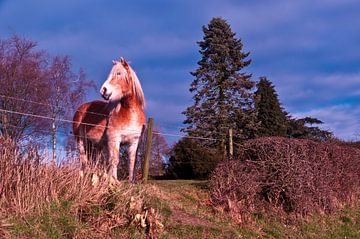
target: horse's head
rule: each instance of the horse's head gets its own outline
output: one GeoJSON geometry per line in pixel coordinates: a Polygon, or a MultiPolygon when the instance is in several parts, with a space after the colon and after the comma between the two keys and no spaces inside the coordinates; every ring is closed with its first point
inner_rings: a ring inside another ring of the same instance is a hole
{"type": "Polygon", "coordinates": [[[107,79],[103,84],[100,90],[101,95],[104,99],[109,100],[113,102],[119,101],[123,98],[129,96],[135,96],[131,99],[133,99],[137,102],[140,107],[144,108],[145,104],[145,100],[141,85],[137,76],[133,70],[127,62],[123,58],[119,61],[113,61],[113,66],[109,75],[107,79]]]}
{"type": "Polygon", "coordinates": [[[113,61],[113,66],[107,79],[103,84],[100,90],[102,97],[107,100],[114,101],[118,101],[132,92],[133,88],[132,70],[126,61],[122,57],[120,61],[113,61]]]}

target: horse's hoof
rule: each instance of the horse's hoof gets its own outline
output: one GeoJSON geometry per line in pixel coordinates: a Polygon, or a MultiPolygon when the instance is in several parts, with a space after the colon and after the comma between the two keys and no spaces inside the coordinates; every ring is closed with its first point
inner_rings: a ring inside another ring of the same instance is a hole
{"type": "Polygon", "coordinates": [[[99,179],[98,175],[94,173],[92,176],[91,183],[92,181],[92,186],[97,186],[99,183],[99,179]]]}
{"type": "Polygon", "coordinates": [[[112,185],[117,185],[119,182],[117,179],[111,176],[110,176],[109,180],[109,184],[112,185]]]}

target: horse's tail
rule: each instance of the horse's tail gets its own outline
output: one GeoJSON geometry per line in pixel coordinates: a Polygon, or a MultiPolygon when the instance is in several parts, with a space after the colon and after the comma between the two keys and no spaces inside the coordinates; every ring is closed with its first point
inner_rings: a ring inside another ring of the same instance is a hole
{"type": "Polygon", "coordinates": [[[84,105],[83,105],[78,108],[73,117],[72,128],[73,126],[73,133],[75,137],[76,141],[78,141],[81,136],[81,128],[82,124],[81,123],[83,119],[83,114],[84,114],[82,109],[84,105]]]}

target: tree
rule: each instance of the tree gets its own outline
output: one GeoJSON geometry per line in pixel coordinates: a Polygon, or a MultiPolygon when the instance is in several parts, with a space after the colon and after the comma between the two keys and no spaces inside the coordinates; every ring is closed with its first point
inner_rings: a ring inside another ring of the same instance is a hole
{"type": "Polygon", "coordinates": [[[1,110],[0,129],[1,135],[10,138],[12,141],[17,143],[35,138],[40,138],[46,133],[41,129],[46,121],[44,119],[31,116],[26,114],[42,115],[46,116],[47,109],[42,105],[34,104],[31,102],[43,102],[47,87],[44,71],[46,68],[46,57],[44,52],[35,50],[36,43],[25,39],[20,39],[17,35],[5,40],[0,40],[0,104],[1,110]]]}
{"type": "Polygon", "coordinates": [[[149,175],[154,176],[163,176],[165,172],[165,165],[164,160],[169,157],[170,152],[170,148],[165,138],[161,133],[162,131],[160,127],[156,125],[153,135],[151,151],[151,155],[149,167],[149,175]]]}
{"type": "MultiPolygon", "coordinates": [[[[152,140],[150,157],[149,164],[149,175],[157,177],[164,175],[165,171],[165,161],[169,156],[171,150],[162,132],[163,131],[159,125],[155,125],[152,136],[152,140]]],[[[146,146],[147,138],[147,128],[143,133],[143,138],[138,148],[138,157],[141,161],[140,165],[143,161],[145,157],[146,146]]]]}
{"type": "Polygon", "coordinates": [[[281,106],[279,101],[278,96],[272,83],[265,77],[261,77],[257,85],[257,91],[255,92],[257,115],[260,125],[258,133],[258,136],[287,136],[287,114],[281,106]]]}
{"type": "Polygon", "coordinates": [[[187,135],[218,139],[217,141],[204,141],[198,142],[208,147],[220,146],[222,142],[226,141],[228,128],[233,128],[234,134],[234,141],[238,143],[245,138],[254,137],[257,126],[256,119],[256,112],[254,109],[254,102],[252,90],[255,84],[251,79],[251,75],[239,71],[250,64],[251,60],[246,60],[250,53],[242,51],[243,45],[240,39],[236,39],[235,35],[232,31],[229,24],[223,18],[213,18],[208,25],[203,27],[204,37],[202,41],[198,42],[202,59],[198,62],[199,68],[191,73],[195,78],[191,84],[190,91],[193,95],[194,104],[186,109],[183,113],[186,117],[184,123],[188,126],[182,130],[189,134],[187,135]]]}
{"type": "Polygon", "coordinates": [[[332,139],[333,139],[333,133],[329,131],[320,129],[319,127],[312,125],[319,125],[324,123],[322,121],[316,118],[311,117],[307,117],[298,119],[293,119],[295,118],[288,117],[288,124],[287,133],[288,137],[293,138],[300,138],[309,139],[317,141],[326,141],[332,139]]]}
{"type": "Polygon", "coordinates": [[[71,66],[70,60],[67,56],[61,57],[59,56],[51,57],[44,51],[35,50],[37,43],[14,36],[6,40],[0,40],[0,102],[1,112],[0,131],[2,135],[10,138],[15,142],[23,142],[32,139],[40,139],[47,136],[52,132],[53,146],[53,161],[56,157],[56,137],[58,128],[67,128],[72,125],[61,120],[62,119],[69,119],[80,102],[84,100],[86,88],[87,89],[94,84],[90,81],[87,82],[84,71],[80,70],[78,74],[74,73],[71,66]]]}
{"type": "Polygon", "coordinates": [[[207,149],[200,144],[198,142],[188,138],[183,138],[174,145],[169,162],[167,169],[167,176],[170,177],[180,179],[204,179],[208,177],[210,173],[214,170],[220,158],[217,156],[216,151],[207,149]]]}
{"type": "Polygon", "coordinates": [[[49,97],[44,100],[49,105],[49,115],[51,119],[52,144],[53,160],[55,163],[56,158],[57,132],[59,128],[66,129],[70,126],[68,122],[61,121],[63,119],[68,119],[72,117],[72,115],[78,106],[84,99],[86,89],[93,86],[92,82],[86,80],[86,77],[84,72],[81,68],[78,74],[74,73],[71,68],[71,63],[69,57],[65,56],[66,57],[55,56],[52,60],[51,64],[48,69],[47,80],[49,97]]]}

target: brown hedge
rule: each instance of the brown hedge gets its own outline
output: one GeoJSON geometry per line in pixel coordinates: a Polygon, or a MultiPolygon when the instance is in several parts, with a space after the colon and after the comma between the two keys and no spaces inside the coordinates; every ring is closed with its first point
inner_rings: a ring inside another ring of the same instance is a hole
{"type": "Polygon", "coordinates": [[[268,137],[247,141],[241,146],[239,159],[222,163],[216,168],[211,177],[210,183],[211,199],[213,204],[218,208],[228,210],[235,218],[239,222],[250,220],[251,213],[275,209],[285,213],[303,216],[315,212],[323,212],[327,213],[345,205],[352,204],[359,199],[360,177],[360,150],[353,147],[342,146],[334,143],[321,143],[308,140],[304,140],[275,137],[268,137]]]}

